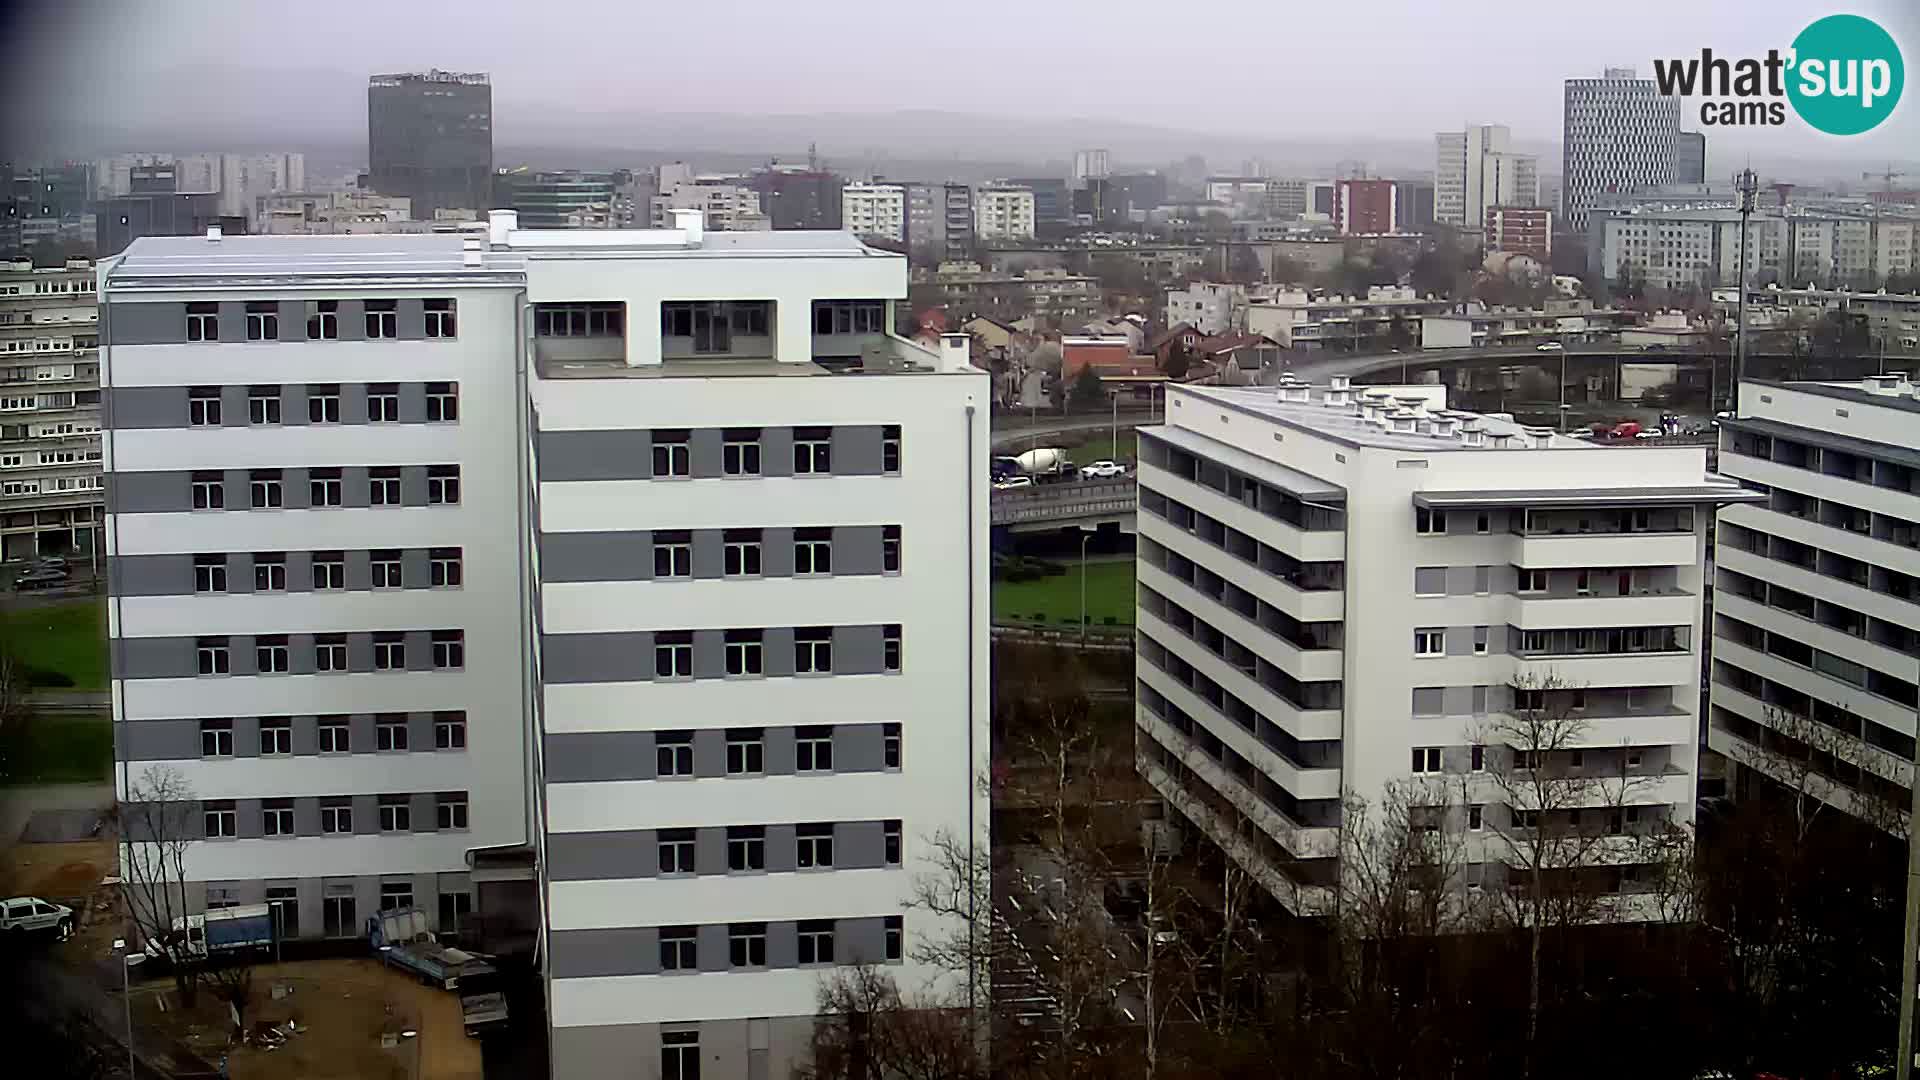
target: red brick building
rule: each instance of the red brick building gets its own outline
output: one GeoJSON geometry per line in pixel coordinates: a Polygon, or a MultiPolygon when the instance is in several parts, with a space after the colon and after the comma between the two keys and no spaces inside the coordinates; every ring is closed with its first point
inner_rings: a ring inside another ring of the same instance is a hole
{"type": "Polygon", "coordinates": [[[1393,180],[1373,179],[1346,179],[1338,181],[1335,191],[1335,220],[1341,235],[1389,234],[1399,231],[1398,185],[1393,180]]]}
{"type": "Polygon", "coordinates": [[[1552,215],[1549,208],[1494,206],[1487,208],[1484,223],[1484,244],[1489,253],[1497,252],[1526,254],[1546,265],[1550,258],[1552,227],[1552,215]]]}

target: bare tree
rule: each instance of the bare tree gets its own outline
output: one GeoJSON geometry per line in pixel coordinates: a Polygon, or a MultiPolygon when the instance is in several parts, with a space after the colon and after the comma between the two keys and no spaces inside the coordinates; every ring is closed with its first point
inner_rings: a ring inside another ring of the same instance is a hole
{"type": "Polygon", "coordinates": [[[975,1080],[989,1075],[979,1054],[980,1041],[963,1011],[941,1001],[919,1001],[902,994],[894,979],[885,970],[869,965],[838,969],[821,984],[809,1057],[794,1069],[795,1080],[975,1080]]]}
{"type": "Polygon", "coordinates": [[[123,854],[122,875],[129,913],[149,953],[167,961],[183,1004],[192,1006],[205,946],[192,941],[184,919],[187,914],[185,857],[189,844],[203,837],[191,810],[195,794],[178,767],[154,764],[144,770],[117,807],[123,854]]]}
{"type": "Polygon", "coordinates": [[[1904,837],[1909,828],[1909,808],[1885,797],[1867,777],[1891,772],[1890,780],[1903,787],[1910,783],[1912,764],[1870,747],[1860,736],[1815,719],[1808,714],[1765,705],[1759,740],[1737,742],[1730,756],[1768,776],[1784,795],[1796,826],[1796,842],[1803,844],[1829,806],[1847,812],[1897,837],[1904,837]]]}

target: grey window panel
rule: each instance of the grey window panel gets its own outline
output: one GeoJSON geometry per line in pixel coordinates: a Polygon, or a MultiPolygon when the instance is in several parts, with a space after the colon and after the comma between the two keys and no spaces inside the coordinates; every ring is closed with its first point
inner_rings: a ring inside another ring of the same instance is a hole
{"type": "Polygon", "coordinates": [[[153,841],[157,832],[164,832],[172,838],[201,836],[202,824],[202,803],[198,800],[185,800],[165,806],[151,803],[122,803],[120,816],[125,825],[128,839],[137,842],[153,841]]]}
{"type": "Polygon", "coordinates": [[[402,502],[402,506],[428,506],[428,466],[404,466],[400,469],[402,502]]]}
{"type": "Polygon", "coordinates": [[[305,342],[306,304],[305,300],[280,300],[278,304],[280,342],[305,342]]]}
{"type": "Polygon", "coordinates": [[[651,479],[652,470],[650,429],[607,431],[542,431],[537,442],[538,478],[544,482],[651,479]]]}
{"type": "Polygon", "coordinates": [[[234,800],[236,824],[236,837],[243,839],[255,839],[263,837],[262,800],[255,798],[244,798],[234,800]]]}
{"type": "Polygon", "coordinates": [[[367,835],[379,833],[379,796],[368,794],[352,796],[351,809],[355,834],[367,835]]]}
{"type": "Polygon", "coordinates": [[[879,821],[839,822],[834,827],[834,855],[836,868],[847,869],[879,868],[884,866],[884,824],[879,821]]]}
{"type": "Polygon", "coordinates": [[[1473,696],[1474,686],[1450,686],[1444,688],[1443,699],[1443,714],[1449,716],[1463,716],[1472,714],[1474,701],[1473,696]]]}
{"type": "Polygon", "coordinates": [[[761,437],[762,449],[762,475],[784,477],[792,475],[792,429],[788,427],[767,427],[762,429],[761,437]]]}
{"type": "Polygon", "coordinates": [[[722,777],[726,775],[726,745],[725,730],[716,728],[696,730],[693,734],[695,778],[707,778],[722,777]]]}
{"type": "Polygon", "coordinates": [[[406,669],[410,671],[431,671],[436,670],[433,665],[431,631],[405,631],[404,638],[406,669]]]}
{"type": "Polygon", "coordinates": [[[717,679],[726,677],[724,630],[697,630],[693,634],[693,674],[696,679],[717,679]]]}
{"type": "Polygon", "coordinates": [[[1492,566],[1490,574],[1490,591],[1496,593],[1510,593],[1517,590],[1519,569],[1511,564],[1492,566]]]}
{"type": "Polygon", "coordinates": [[[832,665],[835,674],[875,674],[884,672],[884,629],[879,625],[835,626],[832,633],[832,665]]]}
{"type": "Polygon", "coordinates": [[[348,721],[349,735],[349,744],[352,752],[357,754],[374,752],[377,745],[376,720],[373,714],[360,713],[349,715],[348,721]]]}
{"type": "Polygon", "coordinates": [[[437,799],[433,793],[413,793],[411,797],[410,824],[413,831],[420,832],[438,832],[437,799]]]}
{"type": "MultiPolygon", "coordinates": [[[[340,423],[345,424],[368,424],[367,396],[366,385],[361,383],[340,384],[340,423]]],[[[356,318],[356,333],[361,329],[356,318]]],[[[345,321],[343,317],[342,321],[343,329],[345,321]]]]}
{"type": "MultiPolygon", "coordinates": [[[[420,298],[399,298],[397,302],[397,332],[400,340],[427,340],[424,312],[424,300],[420,298]]],[[[405,388],[402,387],[402,419],[406,420],[405,403],[405,388]]]]}
{"type": "Polygon", "coordinates": [[[114,430],[188,428],[189,424],[189,392],[186,386],[166,386],[162,387],[109,387],[102,390],[102,412],[104,425],[114,430]]]}
{"type": "Polygon", "coordinates": [[[878,526],[845,526],[834,528],[832,534],[832,570],[835,575],[876,574],[882,573],[882,528],[878,526]]]}
{"type": "MultiPolygon", "coordinates": [[[[543,580],[549,582],[583,582],[648,580],[652,578],[653,556],[650,531],[616,532],[542,533],[540,540],[540,569],[543,580]]],[[[695,562],[697,572],[700,552],[696,543],[695,562]]]]}
{"type": "Polygon", "coordinates": [[[342,468],[342,505],[346,508],[371,508],[371,494],[370,475],[367,468],[360,467],[342,468]]]}
{"type": "Polygon", "coordinates": [[[365,311],[364,301],[342,299],[337,302],[338,340],[366,340],[364,319],[365,311]]]}
{"type": "Polygon", "coordinates": [[[794,530],[790,528],[764,528],[762,532],[762,575],[768,577],[791,577],[794,572],[793,537],[794,530]]]}
{"type": "MultiPolygon", "coordinates": [[[[244,512],[251,510],[250,471],[245,469],[229,469],[224,471],[225,495],[225,510],[244,512]]],[[[190,499],[190,487],[188,493],[190,499]]]]}
{"type": "Polygon", "coordinates": [[[729,925],[722,923],[697,926],[697,968],[703,972],[727,971],[730,967],[729,942],[729,925]]]}
{"type": "Polygon", "coordinates": [[[427,423],[425,384],[413,382],[398,384],[398,392],[399,422],[404,423],[427,423]]]}
{"type": "Polygon", "coordinates": [[[703,827],[695,830],[695,863],[698,873],[719,875],[728,872],[726,829],[722,827],[703,827]]]}
{"type": "Polygon", "coordinates": [[[315,654],[315,639],[313,634],[288,634],[289,673],[295,675],[310,675],[316,673],[315,654]]]}
{"type": "Polygon", "coordinates": [[[842,965],[867,963],[876,964],[885,963],[884,918],[880,917],[839,918],[835,923],[835,964],[842,965]]]}
{"type": "MultiPolygon", "coordinates": [[[[348,669],[350,673],[366,673],[374,671],[373,646],[373,638],[371,632],[354,632],[346,635],[348,654],[348,669]]],[[[356,730],[353,736],[355,747],[361,745],[358,741],[359,736],[356,730]]]]}
{"type": "Polygon", "coordinates": [[[1473,715],[1478,716],[1486,715],[1489,710],[1489,686],[1477,686],[1472,688],[1471,709],[1473,715]]]}
{"type": "Polygon", "coordinates": [[[1488,632],[1488,652],[1492,655],[1504,655],[1510,651],[1509,637],[1509,629],[1505,624],[1490,626],[1488,632]]]}
{"type": "Polygon", "coordinates": [[[140,720],[115,725],[117,759],[125,761],[158,761],[195,759],[201,756],[200,721],[192,719],[178,720],[140,720]]]}
{"type": "Polygon", "coordinates": [[[1464,656],[1473,655],[1474,627],[1464,626],[1446,628],[1444,644],[1446,656],[1464,656]]]}
{"type": "MultiPolygon", "coordinates": [[[[723,578],[725,568],[723,531],[718,529],[702,529],[692,531],[691,573],[694,578],[707,580],[723,578]]],[[[651,561],[651,533],[649,537],[649,564],[651,561]]]]}
{"type": "MultiPolygon", "coordinates": [[[[318,727],[318,717],[313,715],[297,715],[292,718],[291,749],[295,756],[312,756],[319,754],[318,727]]],[[[311,670],[311,660],[312,652],[311,639],[309,635],[306,653],[308,657],[307,668],[311,670]]],[[[296,653],[296,670],[299,664],[296,653]]]]}
{"type": "Polygon", "coordinates": [[[1447,568],[1447,591],[1449,595],[1471,595],[1474,591],[1476,567],[1470,566],[1455,566],[1447,568]]]}
{"type": "MultiPolygon", "coordinates": [[[[184,471],[143,472],[121,470],[108,475],[108,506],[117,513],[184,512],[192,509],[192,474],[184,471]]],[[[224,493],[228,505],[232,506],[235,493],[230,485],[224,493]]],[[[239,498],[244,502],[246,495],[244,487],[239,491],[239,498]]]]}
{"type": "Polygon", "coordinates": [[[231,553],[227,556],[228,588],[231,593],[250,593],[254,591],[253,554],[249,553],[231,553]]]}
{"type": "Polygon", "coordinates": [[[764,770],[767,775],[793,775],[795,771],[795,730],[791,727],[765,728],[764,735],[764,770]]]}
{"type": "Polygon", "coordinates": [[[791,872],[797,870],[797,831],[793,824],[770,824],[765,827],[765,870],[770,873],[791,872]]]}
{"type": "Polygon", "coordinates": [[[657,833],[651,829],[614,831],[547,834],[546,855],[549,877],[554,880],[613,880],[651,877],[657,873],[657,833]]]}
{"type": "Polygon", "coordinates": [[[722,463],[723,431],[718,428],[697,428],[689,431],[689,455],[690,475],[694,478],[715,478],[723,475],[722,463]]]}
{"type": "MultiPolygon", "coordinates": [[[[435,745],[434,716],[433,712],[412,712],[407,715],[407,724],[410,750],[423,751],[434,749],[435,745]]],[[[409,651],[413,647],[409,644],[409,651]]]]}
{"type": "Polygon", "coordinates": [[[343,584],[347,590],[368,590],[372,589],[371,558],[370,551],[364,549],[350,550],[343,552],[344,559],[343,584]]]}
{"type": "Polygon", "coordinates": [[[218,340],[223,343],[246,342],[245,325],[245,301],[221,301],[218,308],[218,340]]]}
{"type": "Polygon", "coordinates": [[[830,471],[835,475],[878,475],[882,473],[881,440],[882,427],[876,425],[835,426],[831,433],[832,458],[830,471]]]}
{"type": "Polygon", "coordinates": [[[834,772],[859,772],[882,771],[884,758],[884,728],[878,724],[841,724],[833,727],[834,772]]]}
{"type": "MultiPolygon", "coordinates": [[[[195,592],[194,556],[190,555],[129,555],[112,557],[108,561],[109,589],[114,596],[142,596],[189,595],[195,592]]],[[[229,585],[233,578],[229,572],[229,585]]]]}
{"type": "Polygon", "coordinates": [[[798,966],[797,925],[794,921],[767,922],[767,959],[769,968],[793,968],[798,966]]]}
{"type": "Polygon", "coordinates": [[[259,718],[254,716],[241,716],[232,718],[233,745],[236,757],[251,758],[259,756],[259,718]]]}
{"type": "Polygon", "coordinates": [[[1446,591],[1446,567],[1416,567],[1414,571],[1414,590],[1416,594],[1427,595],[1439,594],[1446,591]]]}
{"type": "Polygon", "coordinates": [[[786,677],[794,674],[794,630],[790,627],[776,627],[763,630],[763,661],[765,674],[770,677],[786,677]]]}
{"type": "Polygon", "coordinates": [[[548,783],[648,780],[655,777],[655,737],[653,732],[579,732],[544,735],[544,772],[548,783]]]}
{"type": "Polygon", "coordinates": [[[231,427],[250,427],[249,414],[249,400],[248,385],[227,385],[220,388],[222,415],[222,426],[231,427]]]}
{"type": "Polygon", "coordinates": [[[551,683],[583,683],[639,681],[651,680],[654,672],[653,635],[651,631],[620,633],[584,634],[543,634],[541,642],[541,672],[544,681],[551,683]]]}
{"type": "Polygon", "coordinates": [[[1474,589],[1476,593],[1492,592],[1492,574],[1493,568],[1489,566],[1476,566],[1475,571],[1474,589]]]}
{"type": "MultiPolygon", "coordinates": [[[[282,407],[282,424],[290,426],[297,425],[305,425],[309,424],[307,393],[305,383],[296,383],[281,385],[282,407]]],[[[282,319],[283,330],[287,323],[282,319]]]]}
{"type": "Polygon", "coordinates": [[[108,306],[106,317],[101,320],[103,345],[109,343],[105,331],[110,327],[112,345],[170,344],[186,342],[186,306],[184,302],[140,303],[116,302],[108,306]]]}
{"type": "Polygon", "coordinates": [[[551,978],[582,978],[659,973],[659,943],[657,927],[553,930],[549,935],[549,963],[551,978]]]}
{"type": "Polygon", "coordinates": [[[1444,689],[1437,687],[1417,687],[1412,690],[1411,714],[1415,716],[1435,716],[1443,714],[1444,702],[1444,689]]]}
{"type": "Polygon", "coordinates": [[[316,797],[296,797],[293,801],[294,806],[295,836],[312,837],[321,835],[320,816],[320,800],[316,797]]]}
{"type": "Polygon", "coordinates": [[[427,549],[403,549],[401,558],[402,566],[402,579],[406,588],[429,588],[431,579],[429,553],[427,549]]]}
{"type": "Polygon", "coordinates": [[[197,661],[194,638],[186,637],[152,638],[123,638],[117,638],[115,670],[118,676],[125,679],[191,677],[197,674],[197,661]]]}

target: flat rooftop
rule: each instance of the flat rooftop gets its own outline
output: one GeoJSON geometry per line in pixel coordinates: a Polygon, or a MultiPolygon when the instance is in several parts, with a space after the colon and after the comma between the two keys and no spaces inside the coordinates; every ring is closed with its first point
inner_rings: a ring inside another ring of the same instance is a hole
{"type": "Polygon", "coordinates": [[[1829,397],[1849,402],[1920,413],[1920,398],[1916,398],[1912,390],[1899,394],[1880,394],[1867,389],[1865,382],[1825,382],[1805,381],[1781,382],[1746,378],[1745,384],[1777,388],[1829,397]]]}
{"type": "MultiPolygon", "coordinates": [[[[1451,451],[1482,453],[1533,451],[1524,424],[1457,410],[1445,410],[1445,415],[1456,420],[1456,433],[1460,423],[1477,422],[1487,435],[1487,442],[1473,447],[1456,437],[1444,438],[1428,434],[1396,433],[1354,414],[1353,410],[1328,404],[1326,386],[1312,386],[1306,402],[1280,401],[1277,388],[1181,387],[1183,391],[1237,410],[1355,446],[1426,452],[1451,451]],[[1504,447],[1492,444],[1500,435],[1509,437],[1504,447]]],[[[1408,396],[1429,396],[1433,387],[1388,387],[1353,385],[1353,401],[1368,391],[1388,390],[1408,396]]],[[[1546,449],[1577,451],[1600,451],[1593,443],[1555,434],[1546,449]]]]}

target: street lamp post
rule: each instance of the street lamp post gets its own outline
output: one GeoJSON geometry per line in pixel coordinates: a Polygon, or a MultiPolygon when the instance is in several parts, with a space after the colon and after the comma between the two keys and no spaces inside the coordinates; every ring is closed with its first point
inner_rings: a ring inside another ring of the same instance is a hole
{"type": "Polygon", "coordinates": [[[1117,416],[1119,393],[1117,388],[1112,394],[1112,452],[1115,460],[1119,459],[1117,428],[1117,416]]]}
{"type": "Polygon", "coordinates": [[[129,1080],[139,1080],[135,1064],[134,1040],[131,1013],[130,982],[128,945],[126,939],[115,939],[112,946],[119,958],[123,977],[123,1003],[129,1080]]]}
{"type": "MultiPolygon", "coordinates": [[[[1915,941],[1920,932],[1920,743],[1917,742],[1909,782],[1912,793],[1908,837],[1909,851],[1905,903],[1901,990],[1896,1068],[1896,1080],[1911,1080],[1914,1062],[1914,1015],[1917,977],[1920,973],[1920,942],[1915,941]]],[[[1916,708],[1916,722],[1920,724],[1920,708],[1916,708]]]]}
{"type": "Polygon", "coordinates": [[[1081,579],[1080,630],[1080,645],[1083,651],[1087,643],[1087,625],[1088,621],[1087,604],[1087,545],[1096,530],[1081,526],[1081,544],[1080,575],[1081,579]]]}

